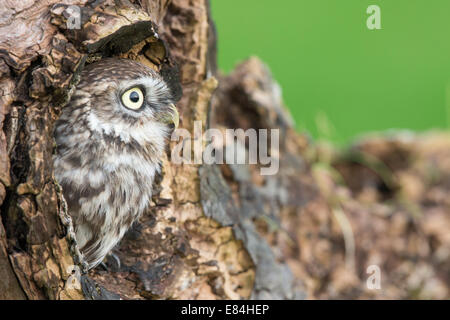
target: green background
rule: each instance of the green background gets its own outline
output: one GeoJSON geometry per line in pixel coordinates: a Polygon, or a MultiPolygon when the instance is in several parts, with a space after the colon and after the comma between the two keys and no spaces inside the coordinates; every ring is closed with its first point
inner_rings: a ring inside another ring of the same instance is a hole
{"type": "Polygon", "coordinates": [[[268,64],[283,90],[284,102],[292,112],[299,130],[305,129],[317,138],[326,138],[338,142],[345,142],[363,132],[384,130],[391,128],[408,128],[421,131],[432,128],[448,128],[450,119],[450,0],[302,0],[211,0],[213,16],[217,25],[219,41],[218,59],[220,68],[227,73],[239,62],[252,55],[257,55],[268,64]],[[371,3],[381,7],[381,30],[367,30],[366,21],[369,16],[365,11],[371,3]]]}

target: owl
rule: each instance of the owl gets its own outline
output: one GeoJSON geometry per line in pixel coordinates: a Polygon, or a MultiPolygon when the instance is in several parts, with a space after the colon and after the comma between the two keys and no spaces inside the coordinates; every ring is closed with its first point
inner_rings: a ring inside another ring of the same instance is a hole
{"type": "Polygon", "coordinates": [[[174,99],[168,86],[157,72],[135,61],[123,59],[108,58],[89,65],[82,71],[80,81],[67,106],[63,108],[61,115],[55,125],[56,150],[53,161],[55,177],[62,188],[74,226],[75,236],[79,247],[90,269],[98,265],[123,236],[127,230],[147,208],[152,195],[152,187],[155,176],[160,170],[162,157],[171,131],[178,123],[178,113],[174,105],[174,99]]]}

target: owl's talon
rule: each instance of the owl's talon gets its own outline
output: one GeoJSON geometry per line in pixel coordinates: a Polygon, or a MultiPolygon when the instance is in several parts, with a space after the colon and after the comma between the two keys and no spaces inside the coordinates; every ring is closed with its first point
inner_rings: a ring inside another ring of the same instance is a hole
{"type": "Polygon", "coordinates": [[[100,266],[106,271],[109,272],[119,272],[121,271],[121,267],[122,265],[120,259],[116,254],[111,252],[106,257],[99,265],[100,266]]]}
{"type": "Polygon", "coordinates": [[[104,264],[103,260],[98,266],[98,267],[102,267],[101,268],[105,270],[103,271],[109,271],[107,266],[105,262],[104,264]]]}

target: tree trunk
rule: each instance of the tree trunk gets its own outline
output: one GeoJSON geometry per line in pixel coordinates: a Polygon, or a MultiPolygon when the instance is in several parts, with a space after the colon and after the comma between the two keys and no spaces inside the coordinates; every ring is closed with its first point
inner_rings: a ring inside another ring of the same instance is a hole
{"type": "MultiPolygon", "coordinates": [[[[8,3],[2,10],[0,56],[2,90],[1,103],[1,190],[0,266],[4,275],[0,283],[1,298],[57,299],[74,298],[204,298],[293,298],[304,296],[284,262],[277,258],[269,245],[258,233],[254,218],[279,209],[280,201],[293,201],[281,184],[290,184],[289,177],[277,177],[264,188],[253,185],[250,168],[194,164],[175,165],[165,158],[163,172],[150,209],[124,238],[117,252],[122,264],[116,270],[107,272],[98,269],[81,276],[81,290],[77,284],[78,274],[71,275],[77,262],[77,249],[72,242],[73,234],[60,188],[52,175],[53,129],[54,121],[68,100],[85,64],[105,57],[116,56],[137,60],[159,71],[179,98],[181,127],[194,132],[193,121],[201,121],[204,129],[213,124],[231,127],[255,125],[259,128],[281,127],[294,135],[266,69],[256,59],[243,66],[242,72],[257,72],[249,86],[240,93],[249,105],[248,112],[254,123],[244,123],[226,112],[228,90],[225,80],[214,105],[210,101],[217,86],[214,27],[210,17],[208,0],[90,1],[51,1],[8,3]],[[70,28],[77,23],[75,9],[79,8],[81,28],[70,28]],[[260,90],[262,101],[253,101],[253,90],[260,90]],[[280,188],[277,194],[270,195],[270,188],[280,188]]],[[[291,167],[301,172],[303,166],[301,156],[293,156],[291,167]]],[[[303,140],[295,135],[290,148],[299,148],[303,140]]],[[[307,200],[302,197],[293,200],[298,205],[307,200]]],[[[239,104],[230,110],[238,112],[239,104]]]]}
{"type": "MultiPolygon", "coordinates": [[[[329,172],[320,169],[311,159],[319,157],[306,135],[296,133],[289,115],[283,107],[280,91],[265,65],[254,57],[241,64],[227,78],[218,74],[216,66],[216,36],[207,0],[65,0],[6,2],[0,16],[0,75],[1,79],[0,120],[3,129],[0,133],[0,299],[237,299],[244,298],[267,299],[299,299],[307,297],[372,297],[377,294],[362,294],[366,262],[356,260],[371,257],[371,248],[365,248],[355,255],[354,241],[345,216],[337,210],[336,195],[347,195],[349,203],[357,205],[348,195],[353,189],[340,190],[330,178],[329,172]],[[108,269],[97,268],[86,274],[78,274],[82,269],[64,199],[52,172],[53,126],[64,105],[68,102],[85,64],[112,56],[137,60],[160,72],[180,100],[177,104],[181,120],[180,127],[189,131],[197,142],[202,136],[195,136],[195,120],[205,128],[280,129],[279,153],[272,155],[280,161],[277,175],[260,175],[260,165],[204,164],[177,164],[171,161],[171,152],[178,141],[171,142],[150,208],[125,236],[116,251],[121,264],[107,263],[108,269]],[[342,278],[345,284],[336,280],[330,290],[329,281],[342,278]]],[[[353,223],[354,233],[364,234],[368,226],[353,223]]],[[[339,162],[344,176],[350,162],[339,162]]],[[[447,249],[448,243],[443,237],[433,236],[447,249]]],[[[436,267],[440,275],[449,266],[444,263],[436,267]]],[[[429,250],[430,257],[439,246],[429,250]]],[[[388,222],[383,230],[391,228],[388,222]]]]}

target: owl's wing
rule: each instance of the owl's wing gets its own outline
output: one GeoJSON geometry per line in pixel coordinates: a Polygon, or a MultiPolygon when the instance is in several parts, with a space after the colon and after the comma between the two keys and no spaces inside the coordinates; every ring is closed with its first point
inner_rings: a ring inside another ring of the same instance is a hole
{"type": "Polygon", "coordinates": [[[101,218],[101,215],[94,213],[92,214],[95,218],[88,220],[86,218],[86,213],[81,211],[89,207],[89,202],[95,202],[94,197],[102,192],[104,188],[99,188],[95,189],[91,188],[85,189],[76,188],[70,181],[62,180],[60,184],[63,190],[64,197],[66,201],[69,215],[72,217],[72,221],[76,237],[78,247],[83,254],[84,258],[89,265],[89,269],[94,267],[102,261],[107,252],[103,254],[104,248],[104,239],[101,234],[101,227],[104,223],[101,218]]]}

